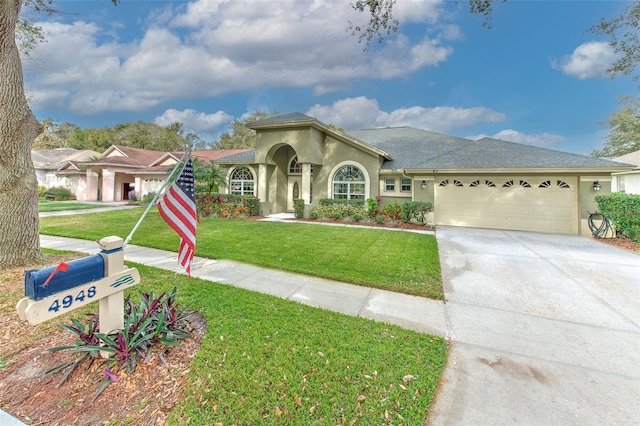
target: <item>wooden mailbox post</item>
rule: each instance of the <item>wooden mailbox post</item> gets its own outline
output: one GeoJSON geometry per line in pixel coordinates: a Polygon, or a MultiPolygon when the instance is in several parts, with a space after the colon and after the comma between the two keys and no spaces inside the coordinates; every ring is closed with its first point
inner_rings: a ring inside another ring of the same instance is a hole
{"type": "Polygon", "coordinates": [[[25,297],[18,302],[16,308],[20,318],[33,325],[38,324],[96,301],[100,301],[99,314],[100,332],[105,334],[124,328],[124,290],[140,283],[139,272],[134,268],[127,268],[124,264],[123,239],[116,236],[102,238],[98,243],[101,253],[69,262],[61,269],[61,265],[35,270],[25,271],[25,297]]]}

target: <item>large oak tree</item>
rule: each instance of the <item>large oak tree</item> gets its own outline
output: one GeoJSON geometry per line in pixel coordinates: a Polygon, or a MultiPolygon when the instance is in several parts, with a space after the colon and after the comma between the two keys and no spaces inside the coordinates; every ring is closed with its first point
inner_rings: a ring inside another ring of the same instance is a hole
{"type": "Polygon", "coordinates": [[[30,109],[24,91],[22,62],[16,40],[16,30],[23,4],[23,0],[0,0],[0,268],[29,265],[40,260],[39,230],[37,184],[35,172],[30,153],[33,141],[42,132],[43,128],[30,109]]]}

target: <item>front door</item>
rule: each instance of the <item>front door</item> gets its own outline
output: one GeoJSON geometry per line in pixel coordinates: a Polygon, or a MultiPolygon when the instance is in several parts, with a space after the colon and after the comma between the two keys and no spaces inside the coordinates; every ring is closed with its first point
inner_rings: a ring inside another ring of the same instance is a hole
{"type": "Polygon", "coordinates": [[[298,181],[299,177],[298,176],[294,177],[289,177],[288,187],[287,206],[287,211],[294,211],[294,204],[293,200],[300,197],[300,185],[298,181]]]}

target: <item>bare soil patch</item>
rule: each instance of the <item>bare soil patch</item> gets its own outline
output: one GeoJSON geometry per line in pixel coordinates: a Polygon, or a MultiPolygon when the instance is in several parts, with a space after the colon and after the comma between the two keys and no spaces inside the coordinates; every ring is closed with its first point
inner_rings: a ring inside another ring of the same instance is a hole
{"type": "MultiPolygon", "coordinates": [[[[22,297],[24,282],[21,269],[0,272],[0,311],[0,327],[3,337],[0,347],[0,408],[29,425],[93,425],[110,424],[161,425],[166,424],[169,414],[178,401],[180,389],[188,373],[191,361],[195,356],[206,331],[206,320],[198,312],[190,315],[189,338],[182,340],[180,346],[156,350],[148,362],[141,362],[130,375],[121,370],[117,372],[118,382],[110,384],[93,402],[94,396],[105,377],[97,361],[88,370],[79,367],[60,385],[61,373],[47,376],[46,371],[70,359],[66,352],[45,353],[48,348],[73,343],[73,335],[56,327],[45,324],[34,326],[21,322],[15,310],[15,303],[22,297]]],[[[46,266],[74,257],[48,256],[46,266]]]]}

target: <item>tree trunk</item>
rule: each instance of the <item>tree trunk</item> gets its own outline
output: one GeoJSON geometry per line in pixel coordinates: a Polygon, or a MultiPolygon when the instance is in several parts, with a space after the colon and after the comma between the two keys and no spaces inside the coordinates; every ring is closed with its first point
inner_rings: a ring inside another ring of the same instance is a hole
{"type": "Polygon", "coordinates": [[[23,0],[0,0],[0,268],[24,266],[38,262],[42,259],[39,241],[39,229],[37,183],[34,167],[31,158],[31,147],[36,137],[42,132],[43,128],[30,109],[25,96],[22,65],[15,39],[16,26],[23,0]]]}

